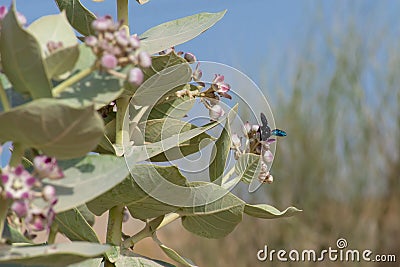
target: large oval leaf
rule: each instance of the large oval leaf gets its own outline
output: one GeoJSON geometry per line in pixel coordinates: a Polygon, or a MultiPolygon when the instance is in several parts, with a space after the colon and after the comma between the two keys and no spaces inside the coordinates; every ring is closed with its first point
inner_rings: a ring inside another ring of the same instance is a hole
{"type": "Polygon", "coordinates": [[[84,6],[82,4],[79,0],[55,0],[60,10],[65,10],[68,20],[73,27],[80,33],[85,36],[94,34],[94,32],[91,28],[91,24],[97,17],[84,6]]]}
{"type": "Polygon", "coordinates": [[[3,69],[4,72],[7,76],[16,91],[25,94],[30,94],[34,98],[44,98],[52,96],[51,92],[52,86],[48,77],[42,57],[42,50],[36,38],[20,26],[17,20],[14,6],[12,6],[12,11],[8,13],[2,21],[2,25],[0,37],[0,51],[3,69]]]}
{"type": "MultiPolygon", "coordinates": [[[[208,238],[220,238],[225,236],[232,232],[237,225],[241,222],[245,205],[243,201],[231,193],[227,191],[225,195],[217,200],[206,205],[189,208],[182,208],[177,211],[182,217],[182,225],[189,231],[197,235],[208,238]]],[[[220,186],[210,183],[216,189],[214,190],[210,187],[208,198],[213,199],[213,195],[218,190],[223,190],[220,186]]],[[[197,182],[191,184],[195,186],[205,184],[197,182]]]]}
{"type": "Polygon", "coordinates": [[[12,263],[28,265],[45,266],[64,266],[78,262],[101,255],[109,250],[111,247],[107,245],[96,244],[85,242],[74,242],[70,243],[66,243],[43,246],[18,246],[20,247],[2,245],[0,252],[0,264],[12,263]]]}
{"type": "Polygon", "coordinates": [[[211,27],[223,17],[226,11],[223,11],[218,13],[202,13],[182,18],[161,24],[148,30],[140,35],[141,40],[141,48],[151,54],[162,51],[169,48],[188,41],[194,38],[211,27]]]}
{"type": "Polygon", "coordinates": [[[119,96],[124,90],[120,80],[108,74],[101,73],[95,72],[74,84],[69,87],[60,94],[57,98],[64,100],[72,106],[81,107],[85,107],[90,106],[94,104],[96,110],[107,105],[112,101],[119,97],[119,96]]]}
{"type": "MultiPolygon", "coordinates": [[[[186,186],[186,180],[175,166],[164,167],[155,165],[145,164],[141,165],[135,165],[131,170],[132,177],[128,177],[121,183],[107,192],[87,204],[88,208],[96,215],[100,215],[114,206],[122,204],[127,206],[132,216],[141,219],[146,219],[156,217],[175,211],[178,207],[174,206],[158,201],[142,190],[138,184],[134,181],[140,179],[142,183],[146,183],[150,187],[154,188],[153,193],[156,194],[169,194],[168,190],[163,190],[159,184],[154,184],[154,177],[160,176],[175,185],[182,186],[186,186]]],[[[179,200],[181,196],[171,193],[170,197],[179,200]]]]}
{"type": "Polygon", "coordinates": [[[89,155],[84,158],[62,161],[58,162],[65,174],[65,178],[55,181],[46,181],[47,183],[56,187],[57,193],[59,200],[55,207],[56,211],[59,212],[65,211],[81,205],[93,199],[114,187],[126,178],[129,173],[123,158],[107,155],[89,155]]]}
{"type": "Polygon", "coordinates": [[[49,156],[54,156],[61,159],[81,157],[86,154],[96,147],[103,133],[103,121],[97,113],[92,107],[80,108],[74,108],[58,100],[52,99],[39,99],[17,107],[0,114],[0,125],[8,125],[0,131],[0,142],[13,141],[22,145],[39,149],[49,156]]]}

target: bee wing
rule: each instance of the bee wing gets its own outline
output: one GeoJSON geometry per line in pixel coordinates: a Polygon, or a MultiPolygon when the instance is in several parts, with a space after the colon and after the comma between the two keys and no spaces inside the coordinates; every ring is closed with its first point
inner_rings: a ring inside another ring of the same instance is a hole
{"type": "Polygon", "coordinates": [[[262,125],[264,126],[268,126],[268,121],[264,113],[262,113],[260,114],[262,125]]]}

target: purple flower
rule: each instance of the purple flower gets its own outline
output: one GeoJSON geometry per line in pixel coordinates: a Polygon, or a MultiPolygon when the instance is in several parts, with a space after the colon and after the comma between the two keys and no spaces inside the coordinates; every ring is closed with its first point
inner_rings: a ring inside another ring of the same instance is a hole
{"type": "Polygon", "coordinates": [[[98,41],[96,37],[94,36],[87,36],[85,39],[85,44],[89,47],[95,47],[97,45],[98,41]]]}
{"type": "Polygon", "coordinates": [[[0,21],[4,19],[4,18],[8,12],[8,10],[6,6],[0,6],[0,21]]]}
{"type": "Polygon", "coordinates": [[[64,175],[60,167],[59,167],[55,158],[46,156],[44,155],[39,155],[41,156],[36,156],[33,161],[34,166],[35,170],[40,178],[59,179],[64,177],[64,175]]]}
{"type": "Polygon", "coordinates": [[[193,63],[197,61],[197,59],[195,55],[189,52],[187,52],[186,54],[185,52],[184,59],[189,63],[193,63]]]}
{"type": "Polygon", "coordinates": [[[224,110],[223,109],[220,105],[216,104],[209,109],[209,113],[210,119],[215,121],[217,120],[225,114],[224,110]]]}
{"type": "Polygon", "coordinates": [[[12,204],[11,208],[16,214],[19,218],[22,218],[26,216],[28,212],[29,208],[29,202],[26,200],[18,200],[20,201],[16,201],[12,204]]]}
{"type": "Polygon", "coordinates": [[[112,29],[114,27],[114,23],[111,17],[112,16],[106,16],[100,17],[93,21],[92,23],[92,27],[95,31],[102,32],[112,29]]]}
{"type": "Polygon", "coordinates": [[[36,207],[32,207],[34,208],[29,209],[28,213],[26,217],[25,223],[26,223],[28,228],[34,231],[40,231],[44,230],[47,224],[47,214],[43,210],[36,207]]]}
{"type": "Polygon", "coordinates": [[[150,55],[146,52],[143,51],[139,53],[138,56],[139,65],[144,68],[147,68],[151,66],[152,65],[152,61],[150,55]]]}
{"type": "Polygon", "coordinates": [[[230,90],[230,85],[224,82],[224,76],[219,74],[215,74],[214,80],[212,82],[212,89],[221,96],[226,98],[231,99],[231,97],[228,93],[230,90]]]}
{"type": "Polygon", "coordinates": [[[17,199],[26,199],[31,198],[32,194],[31,190],[36,181],[36,180],[29,172],[24,169],[22,165],[18,165],[20,166],[14,167],[6,166],[2,171],[1,178],[6,198],[17,199]]]}
{"type": "Polygon", "coordinates": [[[112,69],[116,67],[118,63],[118,62],[117,58],[113,55],[109,54],[104,54],[101,59],[101,63],[102,67],[106,68],[107,69],[112,69]]]}
{"type": "Polygon", "coordinates": [[[128,76],[128,82],[134,85],[138,85],[142,84],[144,77],[142,70],[139,68],[135,67],[130,70],[128,76]]]}

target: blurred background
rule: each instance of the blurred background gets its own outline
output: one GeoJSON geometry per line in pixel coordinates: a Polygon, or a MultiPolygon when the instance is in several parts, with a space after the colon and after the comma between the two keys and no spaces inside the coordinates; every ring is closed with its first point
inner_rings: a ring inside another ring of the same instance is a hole
{"type": "MultiPolygon", "coordinates": [[[[193,52],[199,60],[208,60],[228,64],[246,73],[261,87],[272,108],[277,126],[288,131],[288,136],[278,146],[273,167],[274,183],[266,186],[251,194],[239,189],[235,193],[254,203],[265,201],[281,210],[292,205],[304,210],[300,216],[277,220],[263,220],[245,217],[240,225],[228,237],[218,240],[200,238],[186,232],[177,221],[161,231],[160,240],[201,266],[364,266],[364,263],[329,262],[297,263],[259,262],[255,254],[266,245],[271,249],[291,250],[336,248],[336,239],[343,238],[347,239],[349,249],[371,249],[373,253],[396,254],[398,263],[371,263],[370,266],[399,266],[400,256],[400,43],[400,1],[276,1],[254,0],[250,1],[206,0],[191,1],[179,0],[153,0],[141,7],[131,0],[131,19],[134,31],[140,33],[159,23],[200,12],[213,12],[229,9],[225,18],[202,36],[176,48],[180,50],[193,52]]],[[[31,22],[39,16],[58,12],[53,1],[17,0],[17,7],[31,22]]],[[[115,1],[110,0],[100,3],[81,1],[97,14],[115,14],[115,1]]],[[[146,241],[137,246],[137,252],[153,257],[163,257],[159,248],[146,241]]],[[[124,225],[128,232],[139,230],[131,225],[124,225]]],[[[10,4],[9,0],[0,0],[0,4],[10,4]]],[[[97,225],[98,230],[104,229],[97,225]]]]}

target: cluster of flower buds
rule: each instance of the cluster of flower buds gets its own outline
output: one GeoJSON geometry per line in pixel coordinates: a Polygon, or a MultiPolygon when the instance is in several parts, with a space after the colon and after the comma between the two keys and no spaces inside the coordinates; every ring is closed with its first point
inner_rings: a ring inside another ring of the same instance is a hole
{"type": "Polygon", "coordinates": [[[56,189],[50,185],[43,186],[40,180],[44,178],[55,179],[59,179],[65,176],[54,158],[42,155],[34,158],[33,162],[34,170],[31,174],[21,165],[14,167],[6,166],[1,170],[0,199],[8,199],[12,201],[11,209],[16,216],[24,220],[26,227],[29,231],[39,231],[49,229],[55,217],[54,206],[57,202],[56,189]],[[33,201],[38,198],[43,199],[46,204],[45,207],[40,208],[34,205],[33,201]]]}
{"type": "Polygon", "coordinates": [[[140,39],[136,34],[129,36],[127,28],[123,26],[121,22],[114,22],[110,15],[98,18],[92,22],[92,27],[96,34],[85,38],[85,44],[90,47],[98,59],[101,67],[106,70],[111,70],[120,67],[131,65],[135,65],[129,72],[127,76],[127,81],[134,85],[139,85],[143,82],[144,76],[142,70],[138,67],[147,68],[152,64],[150,55],[144,51],[140,51],[140,39]]]}
{"type": "Polygon", "coordinates": [[[260,170],[258,174],[258,178],[260,182],[265,183],[273,183],[273,176],[269,173],[267,164],[272,162],[274,158],[273,154],[270,150],[270,145],[277,140],[274,138],[267,138],[267,140],[262,140],[260,130],[260,125],[256,124],[252,125],[248,122],[246,122],[243,127],[244,137],[246,141],[243,150],[242,147],[242,138],[235,134],[231,135],[231,140],[232,144],[231,148],[234,152],[234,157],[237,161],[241,155],[245,153],[250,153],[255,154],[260,156],[260,170]]]}
{"type": "MultiPolygon", "coordinates": [[[[220,104],[220,99],[221,97],[229,99],[233,99],[229,94],[231,87],[228,83],[225,82],[225,77],[220,74],[216,74],[210,85],[206,90],[201,90],[207,86],[201,79],[203,74],[200,68],[200,63],[198,63],[195,68],[192,74],[192,78],[194,82],[198,85],[198,90],[191,90],[183,89],[176,92],[175,95],[179,97],[189,96],[190,98],[199,97],[201,98],[201,101],[209,111],[209,115],[211,120],[215,121],[224,116],[225,112],[220,104]]],[[[185,53],[184,57],[189,63],[193,63],[197,60],[195,56],[191,53],[185,53]]]]}

